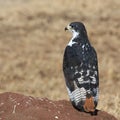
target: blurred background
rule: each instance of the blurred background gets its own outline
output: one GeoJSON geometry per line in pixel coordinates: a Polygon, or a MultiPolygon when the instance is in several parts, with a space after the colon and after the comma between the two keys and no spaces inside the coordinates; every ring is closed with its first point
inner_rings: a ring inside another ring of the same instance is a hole
{"type": "Polygon", "coordinates": [[[9,91],[10,92],[15,92],[33,96],[38,97],[46,97],[53,100],[67,99],[69,100],[65,85],[64,78],[62,70],[62,63],[64,50],[66,45],[71,37],[70,33],[64,31],[64,27],[73,21],[82,21],[85,25],[91,42],[97,52],[99,61],[100,85],[100,92],[98,109],[106,111],[112,114],[118,118],[120,118],[120,0],[76,0],[72,1],[68,0],[58,0],[60,1],[52,0],[0,0],[0,93],[9,91]]]}

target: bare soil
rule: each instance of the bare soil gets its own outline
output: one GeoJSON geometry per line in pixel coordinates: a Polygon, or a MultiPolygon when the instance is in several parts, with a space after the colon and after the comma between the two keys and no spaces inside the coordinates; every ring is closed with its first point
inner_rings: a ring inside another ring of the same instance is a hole
{"type": "Polygon", "coordinates": [[[73,108],[73,107],[70,102],[65,100],[53,101],[46,98],[35,98],[30,96],[26,96],[14,93],[6,92],[8,93],[4,93],[0,94],[0,119],[3,120],[84,120],[117,120],[115,117],[103,111],[101,111],[97,110],[95,115],[91,115],[90,113],[81,112],[73,108]]]}

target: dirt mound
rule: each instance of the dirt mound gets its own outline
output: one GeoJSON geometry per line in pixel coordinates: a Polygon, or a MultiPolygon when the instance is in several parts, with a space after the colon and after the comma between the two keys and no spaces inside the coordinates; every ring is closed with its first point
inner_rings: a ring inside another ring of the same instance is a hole
{"type": "Polygon", "coordinates": [[[116,118],[111,115],[107,113],[102,111],[98,111],[98,113],[96,116],[92,116],[89,114],[82,112],[80,112],[73,108],[70,102],[65,100],[55,101],[50,100],[46,98],[35,98],[30,96],[26,96],[14,93],[7,93],[9,92],[0,94],[0,120],[58,120],[84,120],[117,120],[116,118]]]}

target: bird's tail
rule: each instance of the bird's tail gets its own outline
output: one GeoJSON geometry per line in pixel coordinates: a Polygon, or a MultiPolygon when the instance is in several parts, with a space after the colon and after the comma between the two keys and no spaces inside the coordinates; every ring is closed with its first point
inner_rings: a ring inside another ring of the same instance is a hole
{"type": "Polygon", "coordinates": [[[89,94],[89,95],[86,96],[86,98],[83,108],[84,106],[84,110],[87,112],[94,112],[95,110],[95,105],[93,96],[89,94]]]}

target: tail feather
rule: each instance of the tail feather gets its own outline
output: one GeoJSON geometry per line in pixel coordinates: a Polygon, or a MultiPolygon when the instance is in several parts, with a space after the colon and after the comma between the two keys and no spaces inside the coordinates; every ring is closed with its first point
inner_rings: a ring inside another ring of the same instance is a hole
{"type": "Polygon", "coordinates": [[[87,112],[94,112],[95,110],[95,106],[94,101],[92,96],[88,97],[86,97],[86,98],[83,108],[84,106],[84,110],[87,112]]]}

